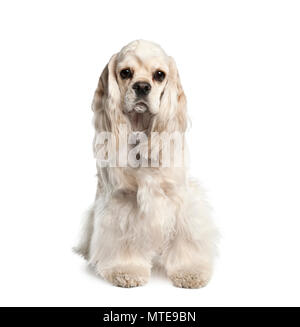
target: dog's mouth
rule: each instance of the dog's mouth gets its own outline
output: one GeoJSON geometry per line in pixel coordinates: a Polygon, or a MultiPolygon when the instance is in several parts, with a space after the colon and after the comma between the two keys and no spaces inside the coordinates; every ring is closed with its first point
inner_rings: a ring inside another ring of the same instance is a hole
{"type": "Polygon", "coordinates": [[[142,101],[140,101],[136,103],[133,108],[134,111],[139,114],[144,113],[149,110],[149,109],[148,105],[144,102],[142,101]]]}

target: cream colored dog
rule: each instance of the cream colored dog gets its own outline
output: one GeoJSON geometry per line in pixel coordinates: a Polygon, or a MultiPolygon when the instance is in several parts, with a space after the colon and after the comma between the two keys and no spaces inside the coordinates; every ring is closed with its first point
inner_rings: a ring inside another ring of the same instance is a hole
{"type": "Polygon", "coordinates": [[[186,101],[174,60],[170,57],[157,45],[151,42],[139,40],[129,44],[112,57],[102,73],[93,99],[94,122],[96,133],[94,145],[95,155],[105,150],[107,160],[97,160],[98,187],[95,201],[83,223],[80,241],[75,251],[83,255],[101,276],[116,286],[127,287],[141,286],[147,282],[153,265],[157,264],[162,267],[175,286],[187,288],[197,288],[206,285],[211,276],[215,251],[216,230],[210,218],[210,211],[199,185],[188,177],[185,166],[175,167],[172,163],[175,155],[171,155],[171,166],[163,165],[161,155],[162,146],[158,136],[162,133],[184,133],[187,126],[186,101]],[[150,139],[135,142],[139,145],[139,151],[135,158],[139,164],[134,166],[127,164],[119,165],[119,155],[126,155],[133,149],[131,144],[128,150],[123,143],[129,140],[120,132],[125,127],[126,133],[135,132],[143,132],[145,136],[155,135],[150,139]],[[106,153],[114,146],[118,149],[109,158],[118,158],[114,165],[103,166],[103,162],[111,163],[106,153]],[[103,132],[109,132],[115,141],[100,142],[98,136],[103,132]],[[156,153],[156,167],[141,165],[142,160],[147,163],[156,153]]]}

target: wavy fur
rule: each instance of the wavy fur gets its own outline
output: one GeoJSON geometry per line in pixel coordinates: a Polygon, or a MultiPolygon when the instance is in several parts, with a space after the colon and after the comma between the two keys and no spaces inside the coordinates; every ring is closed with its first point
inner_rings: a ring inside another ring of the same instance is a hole
{"type": "MultiPolygon", "coordinates": [[[[175,286],[193,288],[204,286],[211,277],[217,232],[210,216],[210,210],[200,186],[188,177],[186,168],[164,167],[151,168],[111,167],[98,167],[98,187],[95,201],[84,220],[79,243],[75,250],[84,256],[102,277],[117,286],[128,287],[143,285],[148,281],[152,265],[157,264],[163,267],[175,286]]],[[[95,141],[99,132],[108,131],[114,134],[119,145],[121,123],[130,131],[134,129],[129,117],[124,112],[124,99],[128,99],[129,86],[123,85],[118,76],[118,68],[124,60],[135,57],[146,66],[149,59],[164,62],[167,72],[165,84],[156,86],[152,81],[153,94],[157,93],[156,97],[151,100],[153,104],[158,103],[159,107],[155,109],[148,120],[146,132],[185,132],[187,125],[186,101],[174,59],[166,55],[160,47],[150,42],[140,40],[132,42],[112,57],[102,73],[94,97],[93,104],[95,133],[95,141]]],[[[159,139],[153,139],[150,145],[150,149],[160,149],[159,139]]],[[[142,71],[142,66],[136,66],[135,73],[142,71]]],[[[95,154],[99,149],[99,145],[94,142],[95,154]]],[[[143,73],[143,78],[147,78],[145,67],[143,73]]],[[[105,144],[100,146],[107,147],[111,145],[105,144]]]]}

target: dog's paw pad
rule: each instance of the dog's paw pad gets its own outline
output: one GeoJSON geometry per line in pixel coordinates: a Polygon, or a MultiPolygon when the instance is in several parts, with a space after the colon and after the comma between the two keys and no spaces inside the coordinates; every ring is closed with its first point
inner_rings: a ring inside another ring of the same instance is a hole
{"type": "Polygon", "coordinates": [[[146,284],[147,280],[144,278],[136,275],[132,275],[128,273],[124,272],[113,272],[111,276],[111,281],[113,285],[120,287],[128,288],[142,286],[145,284],[146,284]]]}
{"type": "Polygon", "coordinates": [[[141,286],[145,285],[147,283],[150,274],[148,270],[140,267],[133,267],[129,266],[131,267],[124,267],[116,269],[111,270],[111,271],[106,273],[104,277],[110,282],[114,285],[120,287],[129,288],[141,286]]]}
{"type": "Polygon", "coordinates": [[[183,271],[180,271],[176,272],[169,276],[174,286],[182,288],[191,288],[189,289],[196,288],[200,288],[206,286],[209,281],[209,278],[204,277],[201,273],[197,272],[192,272],[181,270],[183,271]]]}

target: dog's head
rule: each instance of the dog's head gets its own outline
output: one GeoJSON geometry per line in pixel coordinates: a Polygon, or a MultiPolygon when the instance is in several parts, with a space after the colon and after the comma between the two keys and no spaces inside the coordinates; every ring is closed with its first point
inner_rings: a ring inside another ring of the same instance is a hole
{"type": "Polygon", "coordinates": [[[180,131],[184,131],[186,127],[186,100],[181,85],[175,62],[171,57],[167,56],[160,46],[148,41],[140,40],[134,41],[122,48],[120,52],[116,54],[112,57],[102,73],[94,98],[93,105],[93,109],[95,112],[95,126],[100,130],[113,131],[116,124],[126,123],[133,130],[172,131],[176,130],[180,131]]]}
{"type": "Polygon", "coordinates": [[[129,113],[133,111],[137,113],[143,113],[148,111],[152,114],[156,114],[159,112],[160,100],[162,96],[168,79],[167,76],[169,73],[169,59],[160,47],[149,42],[143,41],[136,41],[124,47],[117,56],[116,75],[120,91],[123,104],[123,109],[125,113],[129,113]]]}

